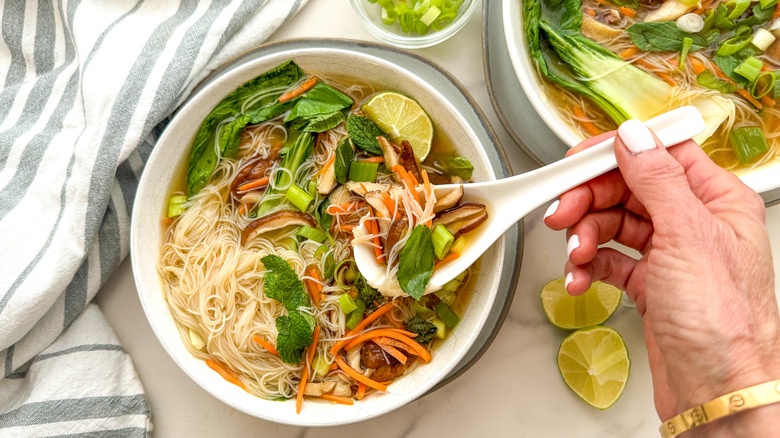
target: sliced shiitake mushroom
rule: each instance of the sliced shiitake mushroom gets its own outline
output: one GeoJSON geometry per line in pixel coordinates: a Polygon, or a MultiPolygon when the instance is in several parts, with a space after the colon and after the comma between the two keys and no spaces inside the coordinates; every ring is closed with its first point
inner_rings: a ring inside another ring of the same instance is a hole
{"type": "Polygon", "coordinates": [[[376,138],[377,139],[382,150],[384,159],[384,163],[386,168],[390,169],[399,163],[400,157],[401,152],[400,147],[390,142],[387,138],[381,136],[376,138]]]}
{"type": "Polygon", "coordinates": [[[417,163],[414,156],[414,152],[410,144],[407,140],[403,140],[401,144],[401,152],[399,158],[399,163],[407,172],[412,173],[419,183],[423,181],[417,163]]]}
{"type": "Polygon", "coordinates": [[[234,203],[240,199],[243,195],[238,193],[238,187],[246,183],[262,178],[268,169],[273,166],[278,159],[281,148],[281,144],[273,146],[270,150],[267,157],[254,160],[248,162],[241,168],[232,182],[230,191],[231,195],[231,199],[234,203]]]}
{"type": "Polygon", "coordinates": [[[312,227],[316,226],[315,220],[308,214],[300,212],[288,211],[280,211],[259,218],[250,223],[244,230],[242,234],[242,246],[253,239],[258,235],[292,225],[296,225],[300,226],[307,225],[312,227]]]}
{"type": "Polygon", "coordinates": [[[328,194],[336,187],[337,183],[335,176],[335,172],[334,165],[331,164],[319,178],[317,185],[317,190],[319,194],[324,195],[328,194]]]}
{"type": "Polygon", "coordinates": [[[393,221],[390,226],[388,232],[385,246],[385,250],[387,259],[389,260],[389,255],[391,250],[397,243],[401,239],[408,228],[408,219],[405,217],[403,217],[393,221]]]}
{"type": "Polygon", "coordinates": [[[366,195],[367,192],[388,192],[392,186],[389,184],[378,183],[368,182],[362,182],[348,181],[345,185],[348,190],[354,194],[362,197],[366,195]]]}
{"type": "Polygon", "coordinates": [[[440,224],[445,226],[452,235],[456,238],[463,234],[470,232],[487,220],[488,215],[486,207],[482,204],[476,203],[464,203],[457,207],[442,212],[433,220],[433,227],[440,224]]]}
{"type": "Polygon", "coordinates": [[[435,213],[439,213],[457,206],[460,202],[463,196],[464,191],[462,185],[458,185],[456,188],[447,193],[437,200],[434,206],[433,211],[435,213]]]}

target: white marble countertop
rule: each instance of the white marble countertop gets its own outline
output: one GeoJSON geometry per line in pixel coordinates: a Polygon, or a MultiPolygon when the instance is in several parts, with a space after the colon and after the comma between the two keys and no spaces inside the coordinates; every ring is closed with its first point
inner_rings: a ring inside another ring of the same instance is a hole
{"type": "MultiPolygon", "coordinates": [[[[136,292],[129,261],[123,263],[96,298],[135,364],[150,401],[156,437],[274,436],[279,437],[336,437],[369,435],[374,438],[440,436],[461,437],[474,436],[615,437],[656,438],[659,421],[654,409],[647,358],[640,319],[633,308],[621,308],[606,324],[618,330],[626,341],[632,361],[631,375],[622,398],[609,410],[599,411],[585,404],[564,385],[555,364],[556,349],[566,333],[551,326],[544,317],[538,297],[541,287],[548,281],[561,276],[566,257],[564,235],[548,230],[541,222],[544,206],[525,218],[525,245],[522,270],[514,302],[502,329],[482,359],[463,375],[447,386],[390,414],[362,423],[335,428],[307,429],[275,424],[240,413],[210,396],[186,376],[167,355],[155,337],[144,315],[136,292]]],[[[504,131],[490,104],[483,71],[480,10],[460,33],[438,46],[416,51],[442,66],[462,82],[488,117],[506,152],[516,174],[535,167],[504,131]]],[[[310,37],[336,37],[374,41],[373,37],[365,31],[346,0],[311,0],[300,14],[276,33],[270,41],[310,37]]],[[[777,291],[780,287],[780,206],[767,209],[767,219],[775,264],[777,291]]]]}

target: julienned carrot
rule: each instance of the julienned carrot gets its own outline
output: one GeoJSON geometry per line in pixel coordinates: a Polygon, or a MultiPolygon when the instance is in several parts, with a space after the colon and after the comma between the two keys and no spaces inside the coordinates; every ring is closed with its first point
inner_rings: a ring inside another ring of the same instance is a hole
{"type": "Polygon", "coordinates": [[[596,15],[596,13],[594,9],[590,8],[585,8],[585,13],[590,16],[593,17],[597,16],[596,15]]]}
{"type": "Polygon", "coordinates": [[[285,102],[294,98],[302,94],[311,88],[315,85],[317,81],[316,77],[312,76],[300,85],[294,89],[288,92],[281,95],[278,100],[281,103],[285,102]]]}
{"type": "Polygon", "coordinates": [[[315,326],[312,337],[312,342],[308,348],[305,362],[296,400],[296,413],[299,415],[302,407],[303,398],[313,358],[316,348],[320,331],[320,326],[315,326]]]}
{"type": "Polygon", "coordinates": [[[384,157],[380,156],[374,156],[376,157],[371,157],[358,160],[362,162],[380,163],[380,164],[384,162],[384,157]]]}
{"type": "Polygon", "coordinates": [[[694,57],[689,57],[690,61],[697,75],[702,73],[703,71],[707,70],[706,66],[701,61],[694,57]]]}
{"type": "Polygon", "coordinates": [[[382,192],[382,198],[386,206],[391,213],[392,218],[396,220],[399,216],[398,212],[396,211],[395,204],[392,198],[388,193],[384,192],[382,192]]]}
{"type": "Polygon", "coordinates": [[[706,1],[702,2],[702,6],[696,10],[691,13],[698,15],[699,15],[709,8],[709,6],[715,1],[713,0],[704,0],[706,1]]]}
{"type": "Polygon", "coordinates": [[[219,373],[225,380],[238,386],[248,392],[247,388],[233,373],[226,369],[221,366],[220,364],[213,360],[208,359],[204,362],[212,369],[219,373]]]}
{"type": "Polygon", "coordinates": [[[380,348],[403,364],[406,364],[407,360],[407,356],[393,346],[381,341],[386,337],[381,337],[375,340],[375,342],[380,348]]]}
{"type": "Polygon", "coordinates": [[[162,220],[162,222],[166,225],[171,225],[169,224],[173,223],[174,219],[172,218],[167,217],[163,217],[162,220]]]}
{"type": "Polygon", "coordinates": [[[315,279],[316,280],[305,279],[304,282],[309,293],[316,306],[318,306],[320,302],[321,298],[322,285],[317,282],[321,279],[320,278],[316,268],[312,265],[309,265],[305,271],[306,275],[315,279]]]}
{"type": "Polygon", "coordinates": [[[332,166],[335,161],[335,151],[322,168],[318,170],[319,171],[315,173],[315,177],[323,174],[327,171],[330,166],[332,166]]]}
{"type": "Polygon", "coordinates": [[[387,329],[377,329],[365,332],[350,341],[344,348],[349,350],[364,342],[375,338],[384,336],[396,339],[407,344],[414,350],[416,355],[422,358],[425,362],[429,362],[431,359],[431,355],[418,343],[408,336],[401,333],[397,330],[387,329]]]}
{"type": "Polygon", "coordinates": [[[323,394],[318,397],[337,403],[347,405],[353,405],[354,403],[353,399],[341,396],[334,395],[330,394],[323,394]]]}
{"type": "Polygon", "coordinates": [[[772,17],[773,19],[780,18],[780,3],[778,3],[772,17]]]}
{"type": "Polygon", "coordinates": [[[393,338],[386,337],[382,337],[378,340],[386,344],[394,347],[401,350],[405,351],[405,352],[414,354],[414,349],[408,345],[404,343],[393,338]]]}
{"type": "Polygon", "coordinates": [[[618,7],[618,11],[622,13],[624,15],[630,18],[635,18],[637,13],[633,10],[629,8],[623,7],[618,7]]]}
{"type": "Polygon", "coordinates": [[[238,191],[245,191],[267,186],[269,182],[269,177],[266,176],[256,180],[248,182],[243,184],[238,187],[238,191]]]}
{"type": "Polygon", "coordinates": [[[245,204],[241,204],[238,211],[238,215],[243,215],[246,209],[246,208],[245,204]]]}
{"type": "MultiPolygon", "coordinates": [[[[359,333],[371,323],[386,313],[394,308],[394,304],[390,301],[377,309],[366,317],[359,323],[355,327],[350,333],[359,333]]],[[[335,355],[339,350],[351,340],[350,338],[346,338],[337,342],[330,350],[331,355],[335,355]]]]}
{"type": "Polygon", "coordinates": [[[573,109],[574,114],[578,118],[578,122],[583,126],[585,130],[593,136],[601,135],[599,134],[603,133],[590,121],[589,121],[587,116],[579,105],[575,105],[573,109]]]}
{"type": "Polygon", "coordinates": [[[763,105],[757,100],[750,95],[750,93],[743,89],[738,89],[737,92],[738,93],[754,105],[759,110],[763,108],[763,105]]]}
{"type": "Polygon", "coordinates": [[[354,225],[344,224],[346,225],[341,225],[342,232],[343,231],[344,231],[348,232],[353,230],[354,229],[354,225]]]}
{"type": "Polygon", "coordinates": [[[761,102],[768,107],[773,107],[776,105],[776,101],[768,96],[769,95],[766,95],[761,98],[761,102]]]}
{"type": "Polygon", "coordinates": [[[269,343],[257,335],[253,335],[253,338],[252,336],[253,341],[257,343],[267,350],[269,352],[277,356],[278,356],[278,351],[269,343]]]}
{"type": "Polygon", "coordinates": [[[451,250],[444,258],[434,264],[434,272],[444,264],[456,259],[460,257],[460,254],[452,251],[451,250]]]}
{"type": "Polygon", "coordinates": [[[426,169],[422,169],[421,173],[425,189],[426,194],[429,198],[430,197],[432,192],[432,186],[429,179],[426,169]]]}
{"type": "Polygon", "coordinates": [[[339,367],[349,376],[356,380],[356,381],[364,383],[366,386],[385,392],[388,386],[385,385],[370,379],[359,373],[350,367],[340,356],[336,356],[336,361],[339,367]]]}
{"type": "Polygon", "coordinates": [[[632,58],[633,57],[637,55],[640,51],[639,47],[633,46],[621,52],[619,56],[624,59],[632,58]]]}
{"type": "Polygon", "coordinates": [[[417,187],[419,185],[419,181],[418,181],[413,173],[407,171],[407,173],[413,185],[413,187],[417,187]]]}
{"type": "Polygon", "coordinates": [[[358,389],[356,393],[356,397],[359,401],[360,400],[365,396],[366,389],[366,385],[364,383],[360,382],[358,384],[358,389]]]}
{"type": "Polygon", "coordinates": [[[406,182],[408,191],[421,207],[422,207],[416,188],[417,185],[413,183],[413,181],[410,177],[411,175],[400,165],[396,165],[392,167],[392,170],[398,173],[401,177],[404,182],[406,182]]]}
{"type": "Polygon", "coordinates": [[[379,234],[378,224],[377,220],[370,220],[369,223],[371,227],[371,231],[373,235],[373,239],[375,255],[377,262],[384,263],[385,255],[384,257],[384,252],[379,234]]]}

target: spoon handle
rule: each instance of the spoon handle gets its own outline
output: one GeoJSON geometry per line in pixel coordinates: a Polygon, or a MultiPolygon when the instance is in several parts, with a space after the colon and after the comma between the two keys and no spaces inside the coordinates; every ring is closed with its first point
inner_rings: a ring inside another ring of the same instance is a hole
{"type": "MultiPolygon", "coordinates": [[[[497,181],[464,185],[469,199],[482,198],[495,208],[501,208],[500,215],[502,219],[497,218],[496,231],[504,231],[531,211],[552,199],[569,190],[617,167],[617,162],[614,153],[614,136],[585,150],[551,164],[520,175],[497,181]]],[[[645,125],[653,131],[665,147],[675,145],[687,140],[704,131],[705,123],[699,111],[694,106],[686,106],[668,112],[645,122],[645,125]]]]}

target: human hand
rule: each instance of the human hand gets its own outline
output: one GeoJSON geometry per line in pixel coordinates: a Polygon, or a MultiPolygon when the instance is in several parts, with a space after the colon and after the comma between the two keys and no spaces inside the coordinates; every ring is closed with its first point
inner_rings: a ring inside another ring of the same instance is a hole
{"type": "MultiPolygon", "coordinates": [[[[565,193],[548,211],[544,222],[554,230],[567,229],[569,260],[566,265],[567,289],[571,295],[583,294],[593,281],[601,280],[624,290],[637,304],[643,323],[653,381],[656,408],[663,421],[682,411],[730,392],[780,377],[780,319],[774,291],[774,271],[761,198],[735,176],[715,165],[693,141],[687,141],[666,151],[652,133],[639,122],[629,120],[620,127],[615,143],[615,152],[619,168],[565,193]],[[611,240],[639,251],[642,257],[637,260],[614,249],[597,247],[611,240]]],[[[597,143],[613,133],[586,140],[570,153],[574,153],[597,143]]],[[[765,416],[771,408],[780,419],[780,404],[755,410],[756,414],[765,416]]]]}

